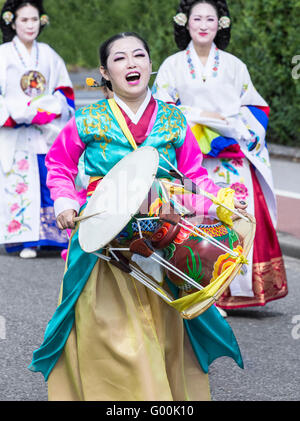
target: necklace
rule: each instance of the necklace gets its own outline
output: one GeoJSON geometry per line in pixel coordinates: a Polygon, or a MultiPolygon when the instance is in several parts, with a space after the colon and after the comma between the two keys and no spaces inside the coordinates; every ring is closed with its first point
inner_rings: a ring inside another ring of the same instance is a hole
{"type": "MultiPolygon", "coordinates": [[[[27,70],[22,76],[20,81],[20,85],[23,91],[27,96],[31,97],[35,97],[43,94],[45,90],[46,86],[46,79],[39,71],[30,69],[32,70],[27,70]]],[[[25,62],[23,57],[19,50],[15,40],[12,41],[14,47],[23,66],[27,69],[29,69],[25,62]]],[[[37,69],[39,62],[39,50],[37,42],[36,45],[36,56],[35,69],[37,69]]]]}
{"type": "MultiPolygon", "coordinates": [[[[26,69],[28,67],[25,62],[21,53],[20,52],[16,43],[14,39],[12,42],[15,49],[21,62],[26,69]]],[[[38,66],[39,58],[39,51],[38,44],[36,44],[36,57],[35,68],[39,67],[38,66]]]]}
{"type": "MultiPolygon", "coordinates": [[[[190,73],[193,79],[196,79],[196,74],[193,62],[191,57],[191,53],[189,47],[186,51],[188,65],[190,70],[190,73]]],[[[212,75],[213,77],[217,77],[219,66],[219,50],[216,46],[215,48],[215,52],[214,63],[212,70],[212,75]]],[[[203,82],[206,82],[207,76],[203,73],[202,72],[201,78],[203,82]]]]}

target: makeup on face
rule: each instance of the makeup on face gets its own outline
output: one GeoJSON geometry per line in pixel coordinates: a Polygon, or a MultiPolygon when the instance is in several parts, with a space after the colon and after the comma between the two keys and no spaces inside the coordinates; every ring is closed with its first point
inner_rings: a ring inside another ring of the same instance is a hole
{"type": "Polygon", "coordinates": [[[25,45],[29,45],[33,43],[33,42],[37,37],[39,33],[40,25],[40,19],[38,10],[34,6],[28,5],[19,9],[16,14],[16,18],[14,24],[14,28],[18,37],[25,45]]]}
{"type": "Polygon", "coordinates": [[[110,48],[110,52],[107,61],[107,69],[102,69],[103,75],[111,81],[114,91],[118,95],[138,95],[139,93],[144,95],[148,87],[152,65],[148,54],[141,42],[137,39],[133,37],[127,37],[115,41],[110,48]]]}
{"type": "Polygon", "coordinates": [[[218,29],[218,18],[217,13],[213,6],[207,3],[199,3],[194,6],[191,12],[188,23],[188,28],[191,38],[196,45],[211,44],[216,36],[218,29]]]}
{"type": "Polygon", "coordinates": [[[128,71],[125,75],[125,77],[128,83],[133,86],[134,85],[138,85],[141,77],[141,72],[134,67],[139,66],[140,62],[140,58],[142,59],[146,57],[147,57],[147,53],[143,49],[137,48],[130,53],[130,51],[120,51],[115,53],[114,56],[113,61],[114,63],[124,61],[124,63],[133,68],[133,70],[128,70],[128,71]]]}

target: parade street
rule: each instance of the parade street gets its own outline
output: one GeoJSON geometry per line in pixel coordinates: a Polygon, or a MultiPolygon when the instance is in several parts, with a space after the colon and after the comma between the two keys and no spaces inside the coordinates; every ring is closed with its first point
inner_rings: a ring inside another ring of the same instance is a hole
{"type": "MultiPolygon", "coordinates": [[[[300,262],[300,248],[293,253],[284,255],[287,274],[289,293],[285,298],[268,303],[265,307],[255,307],[228,311],[227,321],[231,325],[239,343],[244,362],[244,369],[239,368],[231,358],[223,357],[213,362],[209,371],[212,401],[300,401],[299,379],[300,375],[300,292],[299,284],[300,262]]],[[[15,255],[7,255],[2,246],[0,252],[0,401],[47,401],[47,387],[41,373],[33,373],[27,369],[32,359],[32,352],[41,345],[46,325],[56,309],[64,266],[64,262],[58,253],[39,254],[39,258],[24,260],[15,255]]],[[[272,162],[279,215],[279,238],[288,237],[291,247],[300,241],[300,230],[299,219],[300,209],[299,162],[295,163],[284,160],[272,158],[272,162]]],[[[76,94],[78,107],[97,100],[99,96],[99,91],[78,90],[76,94]]],[[[85,80],[80,75],[80,81],[85,80]]]]}
{"type": "Polygon", "coordinates": [[[29,408],[31,417],[46,407],[61,415],[61,409],[97,409],[97,416],[123,415],[134,419],[151,415],[177,415],[202,417],[207,405],[214,409],[238,408],[238,415],[254,411],[256,416],[269,408],[298,405],[300,399],[300,171],[299,113],[300,45],[299,19],[300,1],[289,0],[279,6],[277,1],[177,0],[132,0],[88,1],[0,0],[0,409],[29,408]]]}
{"type": "MultiPolygon", "coordinates": [[[[215,361],[210,367],[210,377],[212,397],[213,401],[296,401],[300,399],[299,379],[300,375],[299,357],[300,353],[300,295],[299,282],[300,260],[285,256],[285,261],[288,279],[289,293],[285,298],[270,303],[263,307],[256,307],[229,311],[228,322],[233,329],[239,343],[244,361],[244,369],[240,369],[230,358],[223,357],[215,361]]],[[[45,255],[35,259],[22,260],[16,256],[8,256],[1,248],[0,261],[0,351],[1,358],[0,371],[0,401],[47,401],[47,387],[40,373],[33,373],[26,368],[31,363],[32,351],[40,346],[46,326],[56,307],[64,265],[63,261],[58,254],[45,255]]]]}

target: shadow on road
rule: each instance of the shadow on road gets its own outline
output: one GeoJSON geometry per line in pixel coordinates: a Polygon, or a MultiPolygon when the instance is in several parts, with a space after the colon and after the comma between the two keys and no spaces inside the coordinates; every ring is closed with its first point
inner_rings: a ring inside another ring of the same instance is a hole
{"type": "Polygon", "coordinates": [[[250,319],[250,318],[255,319],[263,319],[275,317],[279,317],[283,315],[283,313],[279,312],[269,311],[266,309],[257,309],[253,310],[246,308],[248,309],[227,310],[226,310],[228,317],[233,319],[237,318],[241,318],[250,319]]]}

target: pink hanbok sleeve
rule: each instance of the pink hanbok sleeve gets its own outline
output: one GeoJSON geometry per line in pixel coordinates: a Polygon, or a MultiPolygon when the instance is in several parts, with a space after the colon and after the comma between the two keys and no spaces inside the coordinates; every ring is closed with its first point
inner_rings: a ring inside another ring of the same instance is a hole
{"type": "MultiPolygon", "coordinates": [[[[205,191],[216,196],[220,188],[208,176],[207,170],[202,166],[203,156],[197,141],[189,126],[188,126],[185,140],[182,146],[176,150],[177,166],[179,171],[205,191]]],[[[192,195],[192,204],[186,201],[190,202],[191,196],[184,195],[184,204],[189,208],[192,206],[198,215],[205,215],[209,213],[215,214],[215,209],[211,200],[201,195],[192,195]]]]}
{"type": "Polygon", "coordinates": [[[51,193],[51,197],[54,201],[54,206],[56,217],[63,211],[69,209],[74,209],[77,213],[85,200],[85,196],[80,192],[76,190],[75,181],[78,171],[78,161],[85,149],[85,145],[81,140],[78,133],[74,116],[68,122],[64,128],[60,133],[53,144],[48,153],[45,161],[48,172],[47,179],[47,185],[51,193]]]}

